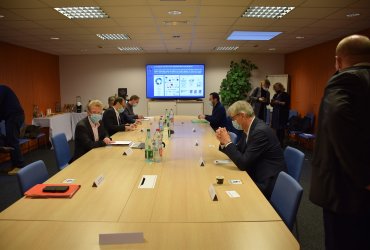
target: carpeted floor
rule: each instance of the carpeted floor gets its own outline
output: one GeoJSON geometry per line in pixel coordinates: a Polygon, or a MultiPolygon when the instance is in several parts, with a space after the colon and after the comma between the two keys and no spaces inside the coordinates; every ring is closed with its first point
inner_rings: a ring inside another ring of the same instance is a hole
{"type": "MultiPolygon", "coordinates": [[[[310,181],[311,168],[310,163],[312,155],[310,151],[299,148],[301,150],[307,155],[304,163],[301,180],[301,184],[303,187],[304,191],[297,218],[300,245],[302,250],[317,250],[324,249],[322,217],[321,209],[313,204],[308,200],[308,196],[310,181]]],[[[0,175],[0,211],[5,209],[21,197],[16,177],[14,176],[0,175]]],[[[58,171],[55,160],[54,152],[50,149],[44,148],[29,153],[25,155],[25,160],[26,164],[33,162],[40,159],[44,161],[48,169],[50,176],[54,175],[58,171]]],[[[73,142],[70,142],[71,152],[73,147],[73,142]]],[[[8,164],[1,164],[0,167],[4,167],[8,164]]]]}

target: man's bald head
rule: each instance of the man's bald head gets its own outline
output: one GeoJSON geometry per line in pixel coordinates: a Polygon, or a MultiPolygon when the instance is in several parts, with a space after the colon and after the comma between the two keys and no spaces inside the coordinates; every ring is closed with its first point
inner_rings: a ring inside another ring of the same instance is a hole
{"type": "Polygon", "coordinates": [[[336,49],[336,64],[337,70],[341,70],[354,65],[358,63],[365,62],[370,62],[370,40],[368,37],[360,35],[353,35],[346,37],[339,42],[336,49]]]}

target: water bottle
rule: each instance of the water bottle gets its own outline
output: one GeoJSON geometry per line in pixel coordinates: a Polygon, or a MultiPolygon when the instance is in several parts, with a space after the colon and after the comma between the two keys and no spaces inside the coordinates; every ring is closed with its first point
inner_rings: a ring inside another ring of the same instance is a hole
{"type": "Polygon", "coordinates": [[[150,133],[150,129],[147,129],[147,134],[145,142],[145,159],[148,163],[149,162],[153,160],[153,151],[151,138],[150,133]]]}
{"type": "Polygon", "coordinates": [[[153,146],[153,161],[156,162],[161,162],[162,152],[162,141],[160,129],[157,129],[155,133],[154,134],[152,142],[153,146]]]}
{"type": "Polygon", "coordinates": [[[170,134],[173,134],[174,132],[174,113],[172,109],[171,108],[169,115],[169,121],[170,119],[169,124],[169,128],[170,134]]]}
{"type": "Polygon", "coordinates": [[[168,117],[169,119],[169,114],[168,109],[165,109],[165,125],[167,125],[167,121],[169,120],[168,117]]]}
{"type": "Polygon", "coordinates": [[[162,115],[159,120],[159,127],[160,131],[163,131],[164,124],[163,117],[162,115]]]}

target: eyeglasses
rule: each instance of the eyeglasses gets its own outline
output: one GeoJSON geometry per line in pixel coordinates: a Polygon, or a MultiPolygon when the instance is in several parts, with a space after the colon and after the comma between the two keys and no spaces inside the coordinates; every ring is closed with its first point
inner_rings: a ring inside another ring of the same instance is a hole
{"type": "Polygon", "coordinates": [[[234,119],[239,115],[241,114],[239,113],[231,117],[232,120],[236,120],[234,119]]]}

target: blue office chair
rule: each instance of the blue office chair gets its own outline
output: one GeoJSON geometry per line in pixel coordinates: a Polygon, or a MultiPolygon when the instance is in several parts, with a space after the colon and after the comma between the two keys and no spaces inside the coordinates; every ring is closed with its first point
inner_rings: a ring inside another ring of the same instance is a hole
{"type": "Polygon", "coordinates": [[[288,146],[287,146],[284,151],[284,158],[287,166],[288,172],[288,174],[294,178],[297,182],[300,182],[300,180],[305,154],[299,150],[295,148],[288,146]]]}
{"type": "Polygon", "coordinates": [[[237,139],[237,135],[233,132],[228,132],[230,136],[230,138],[233,144],[236,144],[238,142],[237,139]]]}
{"type": "Polygon", "coordinates": [[[43,161],[42,160],[38,160],[38,161],[32,163],[20,169],[17,174],[17,177],[19,185],[22,195],[28,190],[37,184],[40,184],[46,181],[49,177],[47,169],[43,161]]]}
{"type": "Polygon", "coordinates": [[[52,137],[52,145],[53,145],[56,158],[57,165],[60,170],[61,170],[67,166],[68,166],[68,163],[71,159],[71,154],[68,142],[66,137],[64,133],[60,133],[52,137]]]}
{"type": "Polygon", "coordinates": [[[282,171],[280,172],[275,184],[270,200],[270,202],[282,219],[289,229],[292,230],[293,228],[296,216],[300,203],[303,191],[303,189],[297,181],[292,177],[286,173],[282,171]]]}

